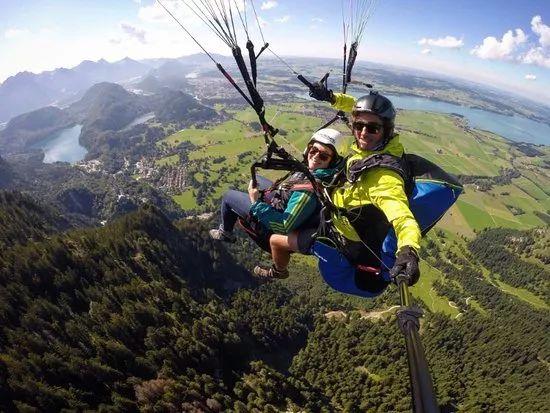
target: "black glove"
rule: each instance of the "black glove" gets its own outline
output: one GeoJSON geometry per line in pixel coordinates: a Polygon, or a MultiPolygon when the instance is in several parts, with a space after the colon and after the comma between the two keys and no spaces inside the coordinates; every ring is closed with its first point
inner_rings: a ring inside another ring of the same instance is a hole
{"type": "Polygon", "coordinates": [[[408,246],[405,246],[398,252],[395,263],[390,272],[390,274],[393,280],[397,275],[402,274],[409,276],[409,285],[411,286],[415,284],[418,280],[420,275],[419,266],[419,258],[417,252],[412,248],[408,246]]]}
{"type": "Polygon", "coordinates": [[[319,82],[315,82],[310,89],[309,96],[317,100],[330,102],[332,104],[335,100],[332,90],[327,89],[326,84],[319,82]]]}

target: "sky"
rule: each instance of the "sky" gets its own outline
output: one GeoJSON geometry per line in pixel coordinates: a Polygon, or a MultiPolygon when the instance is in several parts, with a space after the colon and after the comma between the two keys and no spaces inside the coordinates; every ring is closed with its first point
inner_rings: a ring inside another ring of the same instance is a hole
{"type": "MultiPolygon", "coordinates": [[[[550,105],[550,0],[375,0],[375,9],[368,22],[357,59],[429,71],[461,78],[511,91],[550,105]]],[[[119,60],[127,56],[134,59],[158,57],[175,57],[200,52],[199,48],[171,18],[152,0],[0,0],[0,82],[21,71],[39,72],[60,67],[74,67],[83,60],[119,60]]],[[[336,0],[254,0],[265,38],[278,55],[289,56],[341,57],[343,41],[342,18],[342,1],[336,0]]],[[[187,9],[182,0],[161,0],[199,40],[209,52],[229,54],[227,46],[187,9]]],[[[262,44],[249,0],[246,8],[251,35],[257,45],[262,44]]],[[[347,15],[349,0],[343,0],[347,15]]],[[[245,0],[224,0],[242,4],[245,0]]]]}

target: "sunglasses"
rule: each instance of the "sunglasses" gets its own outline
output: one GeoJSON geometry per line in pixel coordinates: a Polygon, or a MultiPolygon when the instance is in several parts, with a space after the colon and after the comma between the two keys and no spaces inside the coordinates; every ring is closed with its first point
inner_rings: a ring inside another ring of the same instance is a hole
{"type": "Polygon", "coordinates": [[[368,122],[363,122],[357,121],[352,123],[352,127],[354,130],[361,131],[365,128],[369,134],[378,134],[382,129],[383,127],[384,126],[378,123],[368,122]]]}
{"type": "Polygon", "coordinates": [[[326,152],[320,150],[316,147],[314,146],[312,146],[309,151],[308,154],[309,156],[314,157],[316,154],[320,160],[323,161],[327,161],[331,159],[332,157],[332,155],[331,155],[326,152]]]}

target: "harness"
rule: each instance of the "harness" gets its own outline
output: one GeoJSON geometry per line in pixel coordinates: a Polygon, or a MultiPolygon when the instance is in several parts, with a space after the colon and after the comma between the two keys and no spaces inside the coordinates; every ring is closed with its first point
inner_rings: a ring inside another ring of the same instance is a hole
{"type": "MultiPolygon", "coordinates": [[[[316,194],[317,189],[321,186],[321,179],[315,178],[315,186],[307,175],[303,172],[291,172],[274,182],[268,189],[262,191],[261,200],[280,211],[284,211],[293,192],[298,191],[307,191],[316,194]]],[[[269,238],[273,232],[267,229],[253,216],[249,214],[246,218],[239,218],[238,221],[241,227],[246,231],[249,236],[259,247],[268,252],[272,252],[269,242],[269,238]]],[[[318,206],[316,211],[311,216],[317,216],[322,206],[318,206]]]]}
{"type": "MultiPolygon", "coordinates": [[[[301,172],[293,172],[295,173],[288,174],[280,180],[276,181],[272,186],[264,191],[263,196],[264,201],[279,211],[284,211],[293,192],[298,191],[306,191],[314,193],[316,189],[311,181],[301,172]]],[[[317,187],[320,184],[316,178],[317,187]]]]}
{"type": "MultiPolygon", "coordinates": [[[[375,274],[380,272],[380,250],[385,238],[392,226],[381,209],[372,204],[363,206],[349,210],[331,205],[323,209],[317,239],[323,242],[330,240],[332,245],[342,252],[356,268],[364,270],[368,267],[368,272],[375,274]],[[337,231],[331,218],[331,213],[336,213],[347,218],[361,240],[360,242],[349,240],[337,231]]],[[[410,202],[416,183],[421,181],[442,184],[454,190],[461,192],[463,187],[456,177],[447,173],[434,163],[415,154],[405,154],[401,157],[384,153],[378,153],[359,160],[350,165],[347,174],[342,171],[336,179],[332,188],[345,182],[356,183],[364,173],[375,168],[385,168],[395,172],[402,178],[405,185],[405,192],[410,202]]],[[[433,226],[437,220],[421,229],[424,236],[433,226]]]]}
{"type": "Polygon", "coordinates": [[[400,157],[385,153],[378,153],[359,160],[350,165],[348,169],[347,178],[348,182],[353,183],[357,182],[360,179],[361,175],[371,169],[378,167],[389,169],[397,173],[403,180],[405,184],[405,193],[409,196],[414,185],[414,180],[411,174],[411,169],[407,160],[407,155],[404,154],[400,157]]]}
{"type": "MultiPolygon", "coordinates": [[[[378,288],[377,282],[381,269],[381,247],[388,233],[393,228],[382,210],[372,204],[349,210],[332,205],[325,205],[321,212],[321,222],[316,239],[339,250],[365,277],[366,282],[378,288]],[[337,231],[331,218],[334,213],[346,217],[358,235],[361,241],[349,240],[337,231]]],[[[443,184],[462,191],[462,185],[455,177],[445,172],[435,164],[419,156],[412,154],[404,154],[400,157],[389,154],[382,153],[371,155],[352,163],[348,168],[347,174],[342,171],[333,181],[332,189],[346,181],[352,183],[356,183],[364,173],[375,168],[384,168],[395,172],[404,180],[406,197],[411,200],[416,182],[420,180],[443,184]]],[[[422,229],[422,236],[438,221],[434,222],[422,229]]]]}

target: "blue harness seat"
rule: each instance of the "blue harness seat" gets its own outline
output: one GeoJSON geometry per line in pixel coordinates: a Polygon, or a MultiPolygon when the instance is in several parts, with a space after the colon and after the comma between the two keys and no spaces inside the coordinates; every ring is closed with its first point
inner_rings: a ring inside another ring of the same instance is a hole
{"type": "MultiPolygon", "coordinates": [[[[318,259],[319,270],[326,283],[339,292],[365,297],[375,297],[381,294],[391,281],[389,270],[394,265],[397,248],[397,239],[393,227],[388,232],[377,254],[382,261],[379,268],[353,265],[331,240],[326,238],[318,238],[312,247],[313,253],[318,259]]],[[[448,175],[435,165],[419,157],[415,156],[415,159],[421,159],[437,169],[436,178],[450,178],[445,180],[427,179],[415,177],[412,192],[409,197],[409,206],[424,235],[435,225],[455,202],[463,191],[462,187],[455,178],[448,175]]],[[[410,157],[414,155],[406,155],[410,157]]]]}

